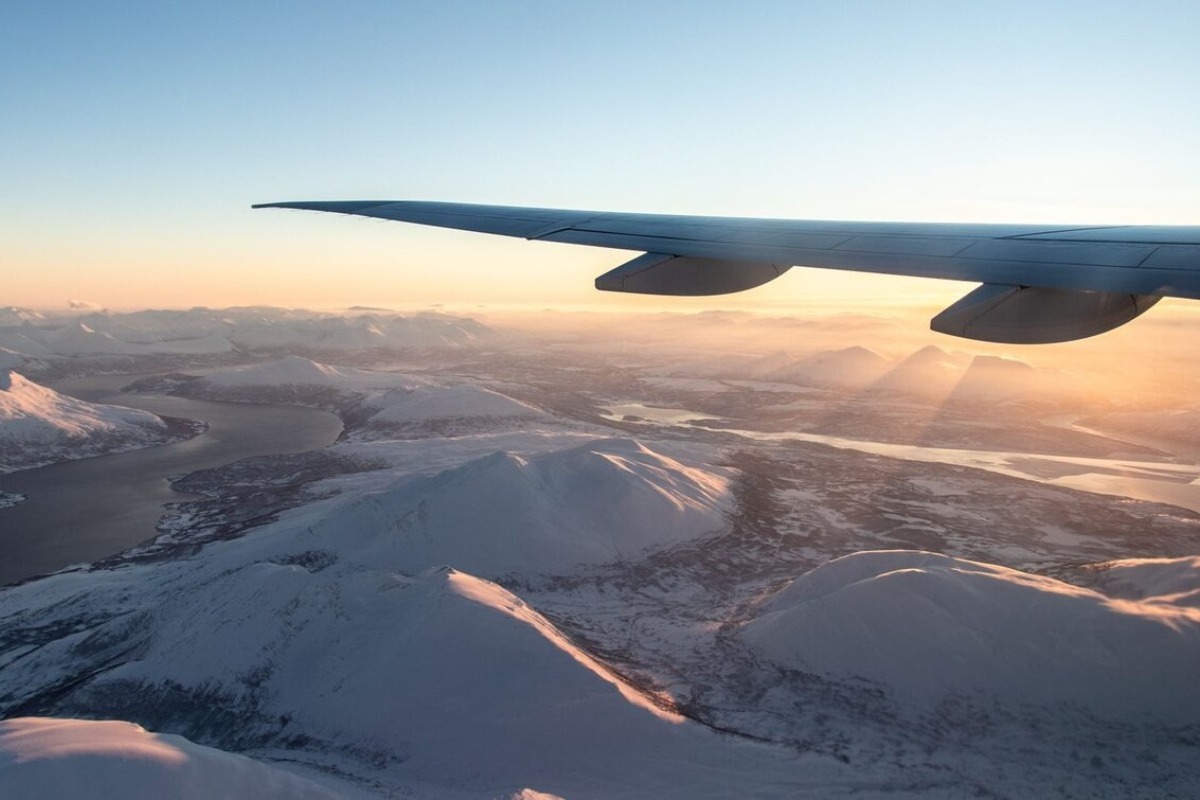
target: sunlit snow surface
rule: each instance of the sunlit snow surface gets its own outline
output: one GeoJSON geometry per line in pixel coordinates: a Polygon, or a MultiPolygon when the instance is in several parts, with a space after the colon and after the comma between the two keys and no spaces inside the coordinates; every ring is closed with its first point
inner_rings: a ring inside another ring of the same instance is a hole
{"type": "MultiPolygon", "coordinates": [[[[1138,601],[1116,599],[1049,578],[937,554],[906,551],[861,552],[831,561],[800,577],[773,597],[740,634],[754,649],[780,665],[832,675],[853,675],[881,683],[904,697],[933,705],[948,696],[990,697],[1001,703],[1085,708],[1097,716],[1134,721],[1149,719],[1188,725],[1200,720],[1200,683],[1194,680],[1200,660],[1200,610],[1172,603],[1173,596],[1148,597],[1138,601]]],[[[1145,583],[1186,570],[1195,582],[1195,558],[1141,564],[1145,583]]]]}
{"type": "Polygon", "coordinates": [[[148,412],[116,406],[91,404],[59,393],[36,383],[13,371],[0,369],[0,472],[32,467],[56,461],[95,455],[162,443],[168,440],[167,426],[162,419],[148,412]]]}
{"type": "Polygon", "coordinates": [[[284,800],[334,800],[335,792],[282,770],[244,757],[202,746],[175,735],[151,733],[129,722],[36,718],[19,718],[0,721],[0,797],[27,800],[86,798],[90,800],[159,800],[166,797],[181,800],[284,800]]]}

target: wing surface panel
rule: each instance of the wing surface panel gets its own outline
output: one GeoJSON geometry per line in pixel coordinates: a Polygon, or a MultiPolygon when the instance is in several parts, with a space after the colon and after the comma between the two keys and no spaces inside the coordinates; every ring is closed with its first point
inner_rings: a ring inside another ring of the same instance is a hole
{"type": "MultiPolygon", "coordinates": [[[[1000,286],[1200,299],[1200,226],[1078,226],[794,220],[618,213],[419,201],[318,201],[263,204],[259,206],[327,211],[546,241],[640,251],[667,259],[618,280],[606,279],[601,287],[646,285],[677,294],[693,293],[687,281],[699,281],[711,288],[757,286],[761,277],[782,273],[787,266],[806,266],[967,281],[1000,286]],[[723,280],[721,269],[754,271],[744,279],[723,280]]],[[[1069,308],[1066,294],[1021,294],[1019,308],[1037,308],[1038,318],[1069,308]]],[[[1094,302],[1070,300],[1071,313],[1078,316],[1094,302]]],[[[1130,300],[1139,313],[1148,305],[1130,300]]],[[[1017,301],[1006,301],[1005,308],[1018,308],[1017,301]]]]}

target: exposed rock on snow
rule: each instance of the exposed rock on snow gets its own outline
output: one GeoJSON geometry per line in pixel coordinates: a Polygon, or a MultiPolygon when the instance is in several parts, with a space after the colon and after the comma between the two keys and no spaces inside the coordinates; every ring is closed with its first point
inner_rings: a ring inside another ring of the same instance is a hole
{"type": "Polygon", "coordinates": [[[1126,559],[1089,566],[1094,575],[1092,585],[1111,597],[1155,603],[1163,603],[1200,609],[1200,557],[1175,558],[1126,559]]]}
{"type": "Polygon", "coordinates": [[[61,461],[163,443],[172,439],[172,433],[164,420],[148,412],[116,406],[91,404],[59,393],[30,381],[18,373],[0,369],[0,473],[61,461]]]}
{"type": "Polygon", "coordinates": [[[1188,607],[1116,600],[1087,589],[1006,568],[918,551],[858,552],[821,565],[781,590],[741,632],[743,640],[774,663],[841,679],[858,678],[876,682],[904,698],[931,705],[954,695],[991,698],[1003,703],[1082,708],[1099,717],[1134,722],[1149,718],[1190,725],[1200,718],[1200,687],[1193,678],[1200,659],[1200,611],[1188,607]]]}
{"type": "Polygon", "coordinates": [[[214,797],[229,800],[333,800],[338,795],[305,779],[248,758],[202,746],[175,735],[151,733],[129,722],[39,718],[20,718],[0,721],[0,796],[8,798],[84,798],[91,800],[157,800],[170,797],[180,800],[209,800],[214,797]]]}

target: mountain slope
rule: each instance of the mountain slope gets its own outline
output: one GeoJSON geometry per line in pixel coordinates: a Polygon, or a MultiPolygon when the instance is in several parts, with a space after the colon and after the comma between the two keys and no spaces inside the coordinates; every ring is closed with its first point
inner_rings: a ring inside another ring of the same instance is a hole
{"type": "Polygon", "coordinates": [[[292,355],[273,361],[215,371],[205,376],[205,381],[213,387],[284,386],[336,386],[346,383],[346,376],[342,370],[299,356],[292,355]]]}
{"type": "Polygon", "coordinates": [[[35,383],[16,372],[0,370],[0,473],[60,461],[164,443],[172,437],[168,426],[162,419],[148,412],[116,406],[91,404],[59,393],[35,383]]]}
{"type": "Polygon", "coordinates": [[[376,438],[389,435],[401,436],[460,435],[482,432],[491,432],[552,419],[546,412],[493,390],[469,385],[453,386],[423,386],[383,392],[367,398],[368,406],[380,409],[367,419],[363,438],[376,438]]]}
{"type": "Polygon", "coordinates": [[[727,478],[713,469],[684,464],[632,440],[609,439],[527,458],[500,452],[427,478],[404,482],[329,513],[310,528],[314,542],[352,536],[354,558],[411,572],[446,563],[484,577],[567,571],[582,564],[600,564],[638,557],[643,552],[696,538],[722,527],[727,501],[727,478]]]}
{"type": "Polygon", "coordinates": [[[1111,599],[1096,592],[1016,570],[919,551],[860,552],[831,561],[796,579],[772,598],[757,618],[742,627],[741,638],[773,663],[844,679],[857,677],[882,684],[901,697],[930,707],[955,695],[1033,706],[1075,706],[1103,718],[1131,721],[1154,719],[1187,725],[1200,719],[1200,687],[1190,678],[1200,660],[1200,610],[1166,603],[1153,604],[1111,599]]]}
{"type": "Polygon", "coordinates": [[[0,721],[0,796],[12,798],[57,798],[86,797],[90,800],[153,800],[169,797],[179,800],[206,800],[219,797],[231,800],[293,800],[333,800],[337,795],[322,787],[274,767],[240,756],[197,745],[179,736],[151,733],[131,723],[116,721],[91,721],[67,719],[21,718],[0,721]]]}
{"type": "Polygon", "coordinates": [[[866,348],[859,346],[854,346],[839,350],[816,353],[775,374],[776,379],[793,381],[800,384],[820,387],[846,389],[860,389],[869,385],[888,371],[889,363],[885,358],[866,348]]]}
{"type": "Polygon", "coordinates": [[[421,797],[498,796],[533,785],[565,797],[725,797],[741,793],[760,796],[837,776],[845,770],[831,759],[795,756],[780,748],[753,746],[720,736],[665,709],[570,641],[550,621],[498,585],[446,568],[411,577],[341,562],[335,553],[287,553],[293,542],[269,536],[254,536],[210,548],[206,558],[92,574],[64,574],[8,590],[0,599],[0,616],[9,632],[38,644],[0,671],[0,706],[5,712],[104,717],[128,716],[153,729],[167,727],[198,741],[266,756],[286,749],[286,757],[393,786],[419,787],[421,797]],[[22,607],[52,604],[59,610],[58,633],[22,627],[22,607]]]}

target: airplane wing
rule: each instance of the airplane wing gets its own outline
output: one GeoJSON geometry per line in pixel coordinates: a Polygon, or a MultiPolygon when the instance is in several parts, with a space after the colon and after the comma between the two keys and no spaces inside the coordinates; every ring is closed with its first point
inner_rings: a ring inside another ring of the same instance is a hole
{"type": "Polygon", "coordinates": [[[596,279],[597,289],[663,295],[713,295],[739,291],[767,283],[795,265],[969,281],[983,284],[931,320],[933,330],[967,338],[1010,343],[1041,343],[1073,340],[1107,331],[1133,319],[1164,296],[1200,299],[1200,226],[1074,226],[788,220],[599,212],[419,201],[318,201],[259,204],[253,208],[289,208],[341,213],[537,240],[605,247],[644,253],[596,279]]]}

